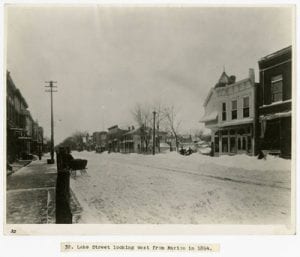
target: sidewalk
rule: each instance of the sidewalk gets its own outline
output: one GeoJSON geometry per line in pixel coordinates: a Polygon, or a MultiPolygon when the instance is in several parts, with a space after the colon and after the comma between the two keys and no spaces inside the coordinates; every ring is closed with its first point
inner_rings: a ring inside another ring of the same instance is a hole
{"type": "Polygon", "coordinates": [[[24,167],[7,177],[7,203],[6,224],[32,224],[55,223],[55,190],[57,173],[56,164],[48,165],[46,156],[41,160],[37,160],[32,162],[27,166],[24,167]]]}

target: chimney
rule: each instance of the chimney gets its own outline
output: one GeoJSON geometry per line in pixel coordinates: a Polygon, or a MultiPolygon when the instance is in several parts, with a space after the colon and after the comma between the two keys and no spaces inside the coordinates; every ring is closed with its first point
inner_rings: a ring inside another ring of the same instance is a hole
{"type": "Polygon", "coordinates": [[[255,76],[254,69],[250,68],[249,71],[249,77],[252,83],[254,84],[255,82],[255,76]]]}
{"type": "Polygon", "coordinates": [[[229,83],[227,84],[234,84],[236,81],[236,76],[232,75],[229,77],[229,83]]]}

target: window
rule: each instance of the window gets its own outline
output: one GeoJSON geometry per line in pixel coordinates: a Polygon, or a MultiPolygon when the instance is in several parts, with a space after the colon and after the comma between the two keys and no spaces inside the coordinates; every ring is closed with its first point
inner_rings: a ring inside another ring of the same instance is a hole
{"type": "Polygon", "coordinates": [[[282,101],[282,91],[283,83],[282,75],[278,75],[271,78],[271,98],[272,102],[275,102],[282,101]]]}
{"type": "Polygon", "coordinates": [[[247,139],[244,135],[242,138],[242,150],[246,150],[246,145],[247,139]]]}
{"type": "Polygon", "coordinates": [[[231,153],[235,153],[236,151],[236,138],[234,137],[230,137],[230,151],[231,153]]]}
{"type": "Polygon", "coordinates": [[[243,100],[243,116],[244,118],[249,117],[249,97],[244,97],[243,100]]]}
{"type": "Polygon", "coordinates": [[[232,116],[232,118],[231,116],[232,120],[237,119],[237,100],[233,100],[235,101],[232,101],[232,113],[231,111],[232,116]]]}
{"type": "Polygon", "coordinates": [[[252,148],[252,140],[251,136],[246,137],[248,138],[248,142],[247,149],[249,153],[251,152],[252,148]]]}
{"type": "Polygon", "coordinates": [[[219,137],[217,136],[215,136],[215,143],[214,141],[215,152],[218,153],[219,151],[219,137]]]}
{"type": "Polygon", "coordinates": [[[228,130],[222,130],[221,133],[221,135],[228,135],[228,130]]]}
{"type": "Polygon", "coordinates": [[[226,121],[226,103],[222,103],[222,121],[226,121]]]}
{"type": "Polygon", "coordinates": [[[222,152],[227,153],[228,151],[228,137],[223,137],[222,140],[222,152]]]}

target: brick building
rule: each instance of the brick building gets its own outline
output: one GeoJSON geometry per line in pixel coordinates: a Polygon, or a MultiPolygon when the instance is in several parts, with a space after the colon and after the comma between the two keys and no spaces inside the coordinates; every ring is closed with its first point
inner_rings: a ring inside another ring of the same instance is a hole
{"type": "Polygon", "coordinates": [[[291,127],[292,105],[292,47],[290,46],[285,48],[264,57],[259,60],[259,68],[260,84],[258,92],[258,123],[259,143],[259,148],[267,152],[278,154],[283,157],[291,157],[291,127]]]}
{"type": "Polygon", "coordinates": [[[35,150],[38,145],[42,144],[43,140],[43,129],[34,122],[29,110],[28,109],[28,105],[25,99],[18,88],[16,86],[9,72],[7,70],[6,77],[6,86],[7,90],[6,97],[6,114],[7,156],[7,162],[10,163],[18,159],[24,159],[28,158],[28,154],[37,153],[35,150]]]}

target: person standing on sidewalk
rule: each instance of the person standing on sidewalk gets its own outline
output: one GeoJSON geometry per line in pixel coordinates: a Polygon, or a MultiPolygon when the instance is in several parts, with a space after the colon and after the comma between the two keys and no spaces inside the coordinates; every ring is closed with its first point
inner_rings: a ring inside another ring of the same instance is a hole
{"type": "Polygon", "coordinates": [[[42,155],[41,148],[39,146],[38,151],[38,155],[40,161],[42,157],[42,155]]]}

